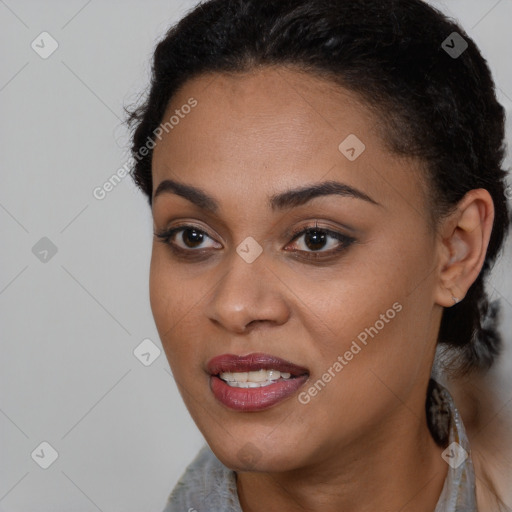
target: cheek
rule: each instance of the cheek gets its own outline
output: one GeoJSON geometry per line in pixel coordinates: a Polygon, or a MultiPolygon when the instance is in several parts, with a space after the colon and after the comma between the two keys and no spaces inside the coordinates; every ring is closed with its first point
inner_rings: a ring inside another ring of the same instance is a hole
{"type": "MultiPolygon", "coordinates": [[[[407,399],[406,395],[413,386],[426,359],[420,356],[425,354],[425,339],[419,339],[414,323],[418,313],[410,306],[400,287],[368,285],[350,286],[345,282],[345,286],[331,285],[328,289],[329,301],[317,301],[317,309],[308,313],[305,325],[309,325],[311,342],[306,351],[311,370],[311,378],[300,397],[300,404],[308,403],[316,424],[323,425],[321,429],[325,436],[349,435],[358,425],[373,422],[392,407],[407,399]]],[[[314,294],[321,289],[309,286],[309,292],[314,294]]]]}
{"type": "Polygon", "coordinates": [[[161,341],[166,353],[175,352],[178,347],[177,341],[184,338],[180,333],[188,317],[194,313],[193,306],[195,298],[197,303],[197,296],[192,291],[191,287],[187,285],[170,262],[164,248],[154,247],[151,259],[149,282],[149,294],[152,313],[161,341]]]}
{"type": "MultiPolygon", "coordinates": [[[[400,387],[399,383],[409,382],[418,372],[431,343],[428,338],[430,317],[428,301],[433,282],[427,254],[429,249],[425,243],[391,243],[387,236],[386,243],[362,246],[342,265],[317,279],[288,275],[287,282],[293,283],[293,294],[303,300],[294,307],[302,316],[298,322],[309,332],[304,338],[314,340],[310,347],[315,353],[314,375],[319,378],[342,357],[342,371],[339,365],[337,374],[350,374],[352,383],[364,384],[365,379],[375,380],[375,374],[400,387]]],[[[340,385],[342,379],[336,379],[340,385]]]]}
{"type": "MultiPolygon", "coordinates": [[[[322,364],[332,363],[340,356],[346,355],[346,361],[359,360],[361,364],[367,364],[371,360],[367,357],[361,357],[362,352],[370,352],[369,347],[373,346],[371,352],[376,354],[384,348],[387,339],[393,339],[403,331],[404,303],[404,294],[399,282],[396,287],[388,285],[380,286],[373,278],[366,281],[359,279],[354,282],[347,278],[337,282],[333,280],[328,286],[321,287],[310,283],[302,291],[298,290],[297,295],[308,297],[308,307],[303,310],[304,316],[302,323],[310,332],[310,337],[315,341],[314,345],[322,364]]],[[[400,344],[400,338],[395,343],[400,344]]]]}

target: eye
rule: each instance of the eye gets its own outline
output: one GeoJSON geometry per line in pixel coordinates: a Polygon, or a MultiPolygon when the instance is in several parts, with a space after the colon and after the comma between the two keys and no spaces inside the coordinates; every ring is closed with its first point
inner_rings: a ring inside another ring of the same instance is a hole
{"type": "MultiPolygon", "coordinates": [[[[321,228],[316,224],[312,226],[307,226],[291,233],[291,242],[303,239],[300,243],[295,243],[298,248],[288,250],[306,259],[328,258],[347,249],[355,240],[354,238],[326,228],[321,228]]],[[[175,255],[187,258],[202,257],[213,249],[221,249],[222,245],[218,243],[203,230],[193,225],[181,225],[159,232],[155,232],[155,236],[163,243],[169,246],[175,255]]]]}
{"type": "Polygon", "coordinates": [[[155,236],[164,243],[168,245],[174,250],[181,252],[191,252],[204,249],[215,248],[221,248],[222,246],[216,242],[204,231],[192,225],[183,225],[181,226],[177,226],[165,231],[155,233],[155,236]],[[210,240],[215,243],[208,245],[204,245],[207,240],[210,240]]]}
{"type": "Polygon", "coordinates": [[[341,252],[348,248],[355,240],[354,238],[329,229],[319,227],[316,225],[300,229],[292,234],[292,242],[296,240],[303,240],[297,244],[299,249],[293,249],[293,252],[302,252],[310,255],[306,257],[313,257],[326,256],[341,252]]]}

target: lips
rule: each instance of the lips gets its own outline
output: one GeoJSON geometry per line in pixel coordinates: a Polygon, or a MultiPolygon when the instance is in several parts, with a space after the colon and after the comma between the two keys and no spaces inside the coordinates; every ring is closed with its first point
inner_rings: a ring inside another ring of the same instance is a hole
{"type": "Polygon", "coordinates": [[[207,366],[208,372],[212,375],[218,375],[224,372],[242,372],[257,371],[261,369],[273,370],[277,370],[283,373],[289,373],[293,376],[297,377],[303,375],[308,374],[308,370],[283,359],[260,353],[254,353],[243,356],[228,354],[220,355],[210,360],[207,366]]]}
{"type": "Polygon", "coordinates": [[[283,359],[260,353],[254,353],[243,356],[226,354],[213,358],[207,365],[207,369],[210,374],[210,388],[216,399],[230,409],[243,412],[253,412],[267,409],[292,396],[309,378],[308,370],[283,359]],[[262,387],[251,387],[247,388],[233,387],[220,378],[220,374],[232,373],[255,372],[262,370],[276,370],[284,374],[291,374],[287,379],[280,378],[262,387]]]}

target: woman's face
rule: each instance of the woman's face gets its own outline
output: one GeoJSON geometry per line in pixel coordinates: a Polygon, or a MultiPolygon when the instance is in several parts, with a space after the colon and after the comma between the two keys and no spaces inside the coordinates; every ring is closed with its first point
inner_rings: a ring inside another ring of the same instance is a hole
{"type": "Polygon", "coordinates": [[[429,228],[427,203],[415,163],[389,153],[377,132],[376,120],[352,93],[314,77],[284,68],[264,68],[247,74],[209,74],[189,81],[172,100],[161,123],[169,122],[153,152],[153,218],[157,234],[180,227],[174,234],[154,239],[150,275],[150,299],[156,325],[177,385],[192,417],[218,457],[232,469],[289,470],[327,461],[380,440],[423,427],[425,395],[441,312],[433,297],[438,280],[436,238],[429,228]],[[332,185],[321,193],[295,191],[328,183],[332,185]]]}

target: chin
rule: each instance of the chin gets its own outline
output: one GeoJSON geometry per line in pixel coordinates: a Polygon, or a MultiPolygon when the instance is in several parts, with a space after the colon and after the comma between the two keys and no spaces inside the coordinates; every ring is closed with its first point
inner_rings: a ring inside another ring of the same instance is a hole
{"type": "Polygon", "coordinates": [[[275,472],[287,471],[295,469],[299,464],[297,446],[300,446],[301,442],[293,442],[292,438],[288,437],[287,442],[268,438],[264,435],[257,442],[258,436],[249,434],[244,437],[234,436],[232,437],[228,434],[221,439],[214,440],[206,438],[210,447],[219,460],[226,466],[234,471],[275,472]],[[237,437],[237,442],[233,439],[237,437]]]}

